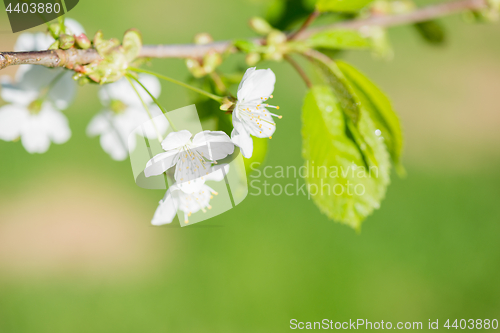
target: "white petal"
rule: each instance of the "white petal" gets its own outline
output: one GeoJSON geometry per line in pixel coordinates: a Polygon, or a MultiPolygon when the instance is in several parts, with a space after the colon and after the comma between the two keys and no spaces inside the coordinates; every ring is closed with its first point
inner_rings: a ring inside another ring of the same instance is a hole
{"type": "MultiPolygon", "coordinates": [[[[158,78],[152,75],[148,74],[140,74],[139,76],[139,80],[148,90],[155,98],[159,98],[161,91],[161,84],[158,78]]],[[[140,90],[144,91],[144,96],[141,92],[141,96],[145,102],[151,103],[153,102],[149,95],[139,86],[139,87],[136,88],[140,91],[140,90]]]]}
{"type": "Polygon", "coordinates": [[[150,160],[148,162],[145,168],[144,173],[146,177],[156,176],[161,174],[176,164],[178,152],[174,150],[170,150],[169,152],[161,153],[155,156],[150,160]]]}
{"type": "Polygon", "coordinates": [[[192,135],[188,130],[180,130],[182,131],[173,132],[169,133],[167,137],[163,140],[162,144],[162,148],[166,151],[174,149],[176,149],[185,145],[189,142],[192,135]]]}
{"type": "Polygon", "coordinates": [[[24,52],[37,50],[35,48],[35,34],[26,32],[20,34],[14,46],[14,51],[19,52],[24,52]]]}
{"type": "Polygon", "coordinates": [[[17,138],[21,135],[21,130],[24,125],[27,121],[29,116],[29,112],[24,108],[19,106],[13,105],[6,105],[0,108],[0,139],[8,141],[11,141],[17,138]]]}
{"type": "Polygon", "coordinates": [[[67,108],[71,104],[74,99],[76,94],[77,84],[72,78],[72,73],[68,71],[61,76],[57,82],[51,89],[49,93],[49,97],[55,104],[58,109],[63,110],[67,108]]]}
{"type": "MultiPolygon", "coordinates": [[[[234,144],[240,148],[242,154],[245,158],[249,158],[252,156],[253,152],[253,141],[250,136],[245,130],[240,128],[241,132],[239,132],[235,126],[231,134],[231,137],[234,144]]],[[[233,124],[235,123],[233,119],[233,124]]]]}
{"type": "Polygon", "coordinates": [[[130,95],[134,93],[134,92],[129,85],[128,81],[124,78],[123,78],[115,82],[109,84],[103,85],[99,91],[98,95],[101,101],[104,105],[108,105],[111,100],[118,100],[127,99],[130,95]]]}
{"type": "Polygon", "coordinates": [[[244,127],[247,132],[252,135],[261,138],[269,137],[273,135],[276,129],[276,124],[274,120],[268,110],[264,108],[258,108],[260,109],[253,108],[253,111],[251,112],[252,116],[238,111],[233,113],[233,122],[234,124],[234,119],[238,119],[244,127]]]}
{"type": "Polygon", "coordinates": [[[31,66],[31,67],[20,75],[17,79],[17,84],[21,89],[28,90],[36,91],[40,93],[42,89],[46,88],[55,78],[65,70],[61,68],[49,68],[42,66],[31,66]]]}
{"type": "Polygon", "coordinates": [[[203,179],[206,181],[220,181],[224,179],[224,174],[227,174],[229,171],[229,164],[223,164],[219,165],[216,165],[213,169],[216,171],[213,171],[203,179]]]}
{"type": "Polygon", "coordinates": [[[252,67],[247,69],[239,85],[238,90],[238,91],[242,89],[243,86],[245,81],[255,72],[256,68],[257,67],[252,67]]]}
{"type": "Polygon", "coordinates": [[[193,139],[193,143],[199,152],[203,152],[203,156],[212,160],[217,160],[222,159],[234,152],[234,144],[226,133],[222,131],[208,131],[208,130],[196,134],[193,139]]]}
{"type": "Polygon", "coordinates": [[[70,34],[79,35],[83,33],[85,33],[85,31],[83,27],[80,23],[75,20],[71,18],[65,18],[65,22],[64,23],[68,31],[65,32],[68,34],[70,34]]]}
{"type": "Polygon", "coordinates": [[[100,136],[100,141],[101,145],[104,151],[110,155],[114,160],[121,161],[126,159],[128,155],[128,150],[125,142],[116,131],[110,131],[100,136]]]}
{"type": "Polygon", "coordinates": [[[183,182],[178,182],[176,183],[179,189],[188,194],[193,193],[199,191],[204,184],[206,180],[199,178],[197,178],[192,180],[183,182]]]}
{"type": "MultiPolygon", "coordinates": [[[[115,82],[102,87],[99,93],[99,97],[102,103],[106,105],[112,100],[118,100],[129,106],[133,105],[135,106],[142,107],[142,103],[137,94],[138,92],[144,102],[148,104],[154,103],[149,94],[136,82],[134,82],[135,91],[127,79],[123,78],[115,82]]],[[[161,90],[161,85],[158,79],[152,75],[144,74],[139,75],[139,80],[155,98],[159,97],[161,90]]]]}
{"type": "Polygon", "coordinates": [[[172,222],[177,212],[178,206],[178,201],[177,197],[173,197],[171,193],[171,189],[169,189],[166,194],[165,198],[160,202],[158,207],[155,212],[154,216],[151,223],[156,226],[167,224],[172,222]]]}
{"type": "Polygon", "coordinates": [[[108,119],[105,114],[109,112],[110,111],[104,111],[94,116],[87,127],[86,131],[88,136],[92,137],[95,136],[102,134],[109,130],[110,126],[109,120],[108,119]]]}
{"type": "Polygon", "coordinates": [[[17,52],[37,51],[44,50],[48,49],[50,45],[55,41],[49,34],[43,33],[23,33],[19,35],[19,36],[15,44],[14,49],[17,52]]]}
{"type": "MultiPolygon", "coordinates": [[[[166,118],[161,111],[158,106],[154,105],[150,105],[149,110],[154,120],[149,120],[145,123],[143,123],[145,132],[147,137],[151,139],[156,138],[157,134],[156,131],[158,131],[161,137],[165,137],[164,136],[166,132],[169,127],[169,124],[166,118]],[[153,125],[154,122],[154,127],[153,125]]],[[[143,115],[145,112],[143,109],[142,111],[143,115]]]]}
{"type": "Polygon", "coordinates": [[[49,103],[45,102],[42,109],[39,114],[39,120],[44,124],[46,132],[51,140],[55,143],[60,144],[67,142],[71,136],[71,130],[70,130],[67,118],[59,111],[55,110],[49,103]]]}
{"type": "Polygon", "coordinates": [[[276,79],[275,75],[271,69],[261,69],[252,71],[241,83],[237,93],[238,101],[241,102],[247,102],[255,100],[261,100],[261,98],[268,98],[273,92],[276,79]]]}
{"type": "Polygon", "coordinates": [[[1,96],[4,101],[20,105],[26,106],[36,99],[38,95],[38,91],[32,90],[28,90],[24,89],[18,85],[12,83],[10,77],[6,76],[2,76],[0,79],[1,86],[1,90],[0,92],[1,96]]]}
{"type": "Polygon", "coordinates": [[[46,131],[44,124],[39,119],[38,115],[33,116],[29,116],[25,124],[22,129],[21,138],[22,143],[26,150],[30,153],[43,153],[47,151],[50,145],[50,140],[49,136],[46,131]]]}

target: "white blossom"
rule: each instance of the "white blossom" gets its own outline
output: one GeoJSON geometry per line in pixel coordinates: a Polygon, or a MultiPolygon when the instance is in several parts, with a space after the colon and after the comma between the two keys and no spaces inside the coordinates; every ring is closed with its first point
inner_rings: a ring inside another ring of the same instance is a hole
{"type": "MultiPolygon", "coordinates": [[[[47,151],[51,142],[61,144],[67,141],[71,135],[67,119],[59,110],[66,109],[74,98],[76,91],[76,84],[72,78],[71,72],[60,68],[48,68],[36,65],[24,65],[19,67],[13,82],[7,75],[0,78],[2,99],[8,103],[0,108],[0,140],[13,141],[20,138],[23,145],[29,153],[43,153],[47,151]]],[[[37,51],[47,49],[55,41],[49,34],[41,33],[21,33],[14,46],[14,51],[37,51]]],[[[82,27],[75,20],[65,19],[67,29],[71,33],[79,34],[84,32],[82,27]]]]}
{"type": "Polygon", "coordinates": [[[166,151],[155,156],[148,162],[144,171],[146,177],[156,176],[165,172],[169,169],[175,166],[175,170],[174,177],[178,187],[182,187],[185,192],[192,192],[197,189],[204,183],[205,177],[213,172],[212,164],[234,152],[234,145],[229,137],[223,131],[205,131],[197,133],[191,140],[192,134],[187,130],[178,131],[170,133],[162,143],[162,148],[166,151]]]}
{"type": "MultiPolygon", "coordinates": [[[[128,151],[135,149],[136,143],[136,136],[129,136],[137,127],[143,125],[144,132],[140,131],[137,133],[150,139],[161,138],[168,128],[168,122],[166,117],[156,117],[163,114],[148,94],[135,82],[133,83],[135,88],[141,97],[140,99],[128,80],[124,78],[116,82],[104,85],[99,92],[99,97],[105,109],[100,112],[92,119],[87,128],[87,135],[94,136],[100,135],[100,142],[103,149],[106,152],[115,160],[124,160],[128,155],[128,151]],[[151,120],[141,101],[142,100],[148,107],[150,113],[154,120],[151,120]]],[[[159,97],[161,90],[161,86],[159,80],[153,75],[142,74],[138,76],[141,82],[155,98],[159,97]]]]}
{"type": "Polygon", "coordinates": [[[273,116],[281,118],[281,116],[270,112],[265,108],[274,108],[279,109],[279,106],[273,106],[265,103],[268,99],[273,97],[273,92],[276,79],[275,75],[271,69],[262,69],[258,70],[254,67],[247,70],[239,86],[237,94],[237,101],[232,114],[232,120],[234,128],[231,135],[234,144],[239,146],[244,157],[251,158],[253,151],[253,142],[250,135],[261,138],[267,137],[271,138],[276,129],[276,125],[274,121],[273,116]]]}
{"type": "MultiPolygon", "coordinates": [[[[186,192],[183,188],[178,186],[178,184],[173,184],[167,191],[164,198],[161,200],[152,220],[152,224],[157,226],[171,223],[178,211],[182,211],[184,216],[184,223],[189,223],[189,217],[193,214],[199,211],[205,212],[213,207],[210,204],[210,200],[219,194],[206,184],[202,184],[197,190],[186,192]]],[[[218,170],[211,173],[204,179],[207,181],[221,181],[229,170],[229,166],[227,164],[223,166],[221,165],[218,170]]]]}

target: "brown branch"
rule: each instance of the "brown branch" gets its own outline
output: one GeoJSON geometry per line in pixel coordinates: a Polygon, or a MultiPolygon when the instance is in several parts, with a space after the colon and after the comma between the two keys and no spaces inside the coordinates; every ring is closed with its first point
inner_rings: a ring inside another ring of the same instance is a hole
{"type": "Polygon", "coordinates": [[[287,36],[287,40],[292,40],[298,38],[301,34],[303,32],[311,25],[320,14],[320,13],[316,8],[307,18],[300,28],[296,31],[292,33],[291,33],[287,36]]]}
{"type": "Polygon", "coordinates": [[[294,66],[294,68],[301,77],[305,83],[308,88],[310,88],[313,86],[311,81],[303,69],[293,58],[288,55],[285,55],[284,57],[286,61],[290,63],[293,68],[294,66]]]}
{"type": "MultiPolygon", "coordinates": [[[[466,10],[474,10],[485,9],[488,5],[487,0],[458,0],[429,6],[407,13],[395,15],[375,16],[366,19],[345,21],[321,27],[302,30],[293,38],[300,40],[308,38],[312,34],[324,30],[339,28],[352,29],[359,29],[366,26],[376,26],[387,27],[424,21],[466,10]]],[[[51,67],[64,67],[72,68],[77,64],[86,64],[100,58],[94,49],[84,50],[68,49],[70,50],[54,50],[30,52],[0,52],[0,70],[12,65],[33,64],[51,67]]],[[[210,50],[221,52],[228,50],[232,45],[232,41],[220,41],[203,45],[189,44],[167,45],[144,45],[139,56],[154,58],[194,58],[201,57],[210,50]]],[[[255,38],[251,41],[263,44],[263,39],[255,38]]]]}

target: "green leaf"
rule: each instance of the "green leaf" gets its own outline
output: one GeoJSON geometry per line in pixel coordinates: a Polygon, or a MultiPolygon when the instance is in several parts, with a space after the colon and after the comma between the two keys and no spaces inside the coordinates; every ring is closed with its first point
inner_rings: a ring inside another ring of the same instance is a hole
{"type": "Polygon", "coordinates": [[[360,134],[373,152],[378,162],[378,166],[365,167],[365,158],[352,138],[348,136],[348,124],[350,120],[344,116],[340,100],[336,98],[329,86],[315,86],[308,93],[305,99],[302,116],[303,156],[306,161],[307,176],[306,181],[310,194],[317,206],[330,218],[359,230],[363,220],[380,206],[380,202],[384,198],[389,181],[390,164],[389,157],[384,144],[374,133],[375,127],[367,111],[361,110],[358,127],[360,134]]]}
{"type": "Polygon", "coordinates": [[[445,41],[445,34],[444,30],[442,26],[439,22],[434,20],[419,22],[414,25],[419,33],[425,40],[431,44],[438,45],[442,45],[445,41]]]}
{"type": "Polygon", "coordinates": [[[362,106],[370,115],[374,122],[376,127],[381,132],[377,132],[383,140],[399,173],[404,175],[404,170],[400,164],[400,160],[403,147],[403,139],[401,125],[397,115],[393,108],[389,99],[376,85],[354,67],[342,61],[338,61],[337,65],[347,79],[354,91],[362,106]]]}
{"type": "Polygon", "coordinates": [[[353,13],[357,12],[366,6],[374,0],[319,0],[316,6],[319,11],[324,12],[346,12],[353,13]]]}
{"type": "Polygon", "coordinates": [[[339,100],[342,108],[345,113],[356,126],[358,122],[360,111],[359,104],[355,97],[354,92],[338,67],[334,61],[327,64],[319,61],[314,62],[324,75],[326,83],[333,89],[335,94],[339,100]]]}
{"type": "Polygon", "coordinates": [[[321,32],[318,33],[309,38],[307,42],[309,46],[315,48],[344,49],[365,49],[370,47],[370,41],[366,38],[361,35],[358,31],[350,30],[339,29],[337,30],[333,30],[321,32]]]}

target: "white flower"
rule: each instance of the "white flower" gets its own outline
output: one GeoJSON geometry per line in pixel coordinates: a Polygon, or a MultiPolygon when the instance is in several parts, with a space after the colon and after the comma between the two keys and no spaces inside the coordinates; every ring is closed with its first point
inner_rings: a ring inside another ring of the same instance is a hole
{"type": "MultiPolygon", "coordinates": [[[[10,141],[20,138],[23,145],[29,153],[43,153],[47,151],[51,142],[60,144],[65,142],[70,138],[71,134],[66,117],[59,111],[68,107],[76,94],[76,84],[72,78],[71,72],[61,68],[48,68],[36,65],[22,65],[17,71],[14,82],[7,76],[0,77],[1,91],[1,96],[4,101],[11,103],[0,108],[0,139],[10,141]]],[[[21,33],[18,38],[14,47],[14,51],[37,51],[47,49],[55,41],[49,34],[39,33],[21,33]]],[[[65,21],[68,33],[80,34],[85,32],[75,20],[67,19],[65,21]]]]}
{"type": "MultiPolygon", "coordinates": [[[[49,97],[58,109],[66,109],[74,98],[76,93],[77,84],[72,78],[72,72],[61,68],[49,68],[38,65],[21,65],[16,74],[16,82],[22,82],[21,87],[24,93],[32,92],[40,92],[47,87],[47,85],[57,79],[52,88],[48,93],[49,97]],[[64,96],[63,100],[58,97],[64,96]]],[[[18,52],[29,51],[38,51],[48,49],[54,40],[48,33],[29,33],[25,32],[20,34],[14,46],[14,51],[18,52]]],[[[77,21],[68,18],[64,20],[67,32],[78,35],[84,33],[84,29],[77,21]]]]}
{"type": "MultiPolygon", "coordinates": [[[[207,209],[211,209],[210,201],[217,192],[213,190],[210,186],[203,184],[194,192],[186,192],[177,184],[173,184],[167,191],[164,198],[161,200],[152,220],[152,224],[157,226],[171,223],[178,211],[182,211],[184,214],[184,223],[189,223],[188,218],[193,214],[201,210],[205,213],[207,209]]],[[[222,170],[222,166],[216,171],[207,176],[205,180],[210,181],[221,181],[229,169],[229,165],[223,165],[224,170],[224,174],[222,170]]]]}
{"type": "Polygon", "coordinates": [[[234,144],[239,146],[244,157],[251,158],[253,151],[253,142],[250,135],[261,138],[269,137],[270,139],[276,128],[276,125],[272,117],[273,116],[281,118],[281,116],[270,112],[265,108],[274,108],[279,109],[279,107],[270,105],[265,103],[272,95],[276,79],[275,75],[271,69],[263,70],[264,69],[256,70],[254,67],[247,70],[239,86],[237,94],[237,102],[232,114],[232,120],[234,128],[231,135],[234,144]]]}
{"type": "Polygon", "coordinates": [[[0,139],[7,141],[14,141],[20,137],[23,145],[28,152],[33,153],[43,153],[47,151],[50,145],[51,141],[58,144],[66,142],[71,137],[71,132],[66,117],[53,106],[56,105],[68,105],[72,96],[66,95],[66,89],[54,90],[60,81],[57,81],[57,77],[52,79],[52,82],[56,82],[53,86],[54,88],[47,87],[41,91],[33,88],[33,86],[38,84],[39,76],[32,77],[33,70],[22,72],[17,83],[12,83],[9,77],[5,76],[1,78],[1,97],[7,102],[11,103],[0,108],[0,139]]]}
{"type": "Polygon", "coordinates": [[[0,108],[0,139],[8,141],[13,141],[20,137],[23,145],[29,153],[43,153],[47,151],[50,145],[51,141],[58,144],[64,143],[70,138],[71,134],[67,119],[61,112],[56,110],[50,102],[46,101],[40,104],[36,101],[29,105],[13,104],[6,105],[0,108]]]}
{"type": "Polygon", "coordinates": [[[234,145],[229,137],[223,131],[205,131],[197,133],[191,141],[192,134],[187,130],[182,130],[170,133],[162,143],[162,148],[167,152],[158,154],[148,162],[144,171],[146,177],[155,176],[159,175],[167,171],[171,167],[176,166],[174,177],[179,187],[182,187],[185,192],[192,192],[202,185],[207,175],[213,173],[212,163],[217,163],[216,161],[224,158],[234,152],[234,145]]]}
{"type": "MultiPolygon", "coordinates": [[[[136,145],[136,136],[130,136],[129,142],[129,135],[139,126],[143,125],[144,133],[140,132],[137,133],[150,139],[161,138],[168,128],[168,123],[166,117],[156,117],[162,114],[161,110],[154,104],[150,96],[134,81],[134,86],[144,102],[148,107],[149,111],[154,119],[154,124],[151,120],[136,92],[127,79],[124,78],[116,82],[109,84],[103,86],[99,92],[99,97],[102,103],[106,108],[94,117],[89,124],[87,128],[87,135],[94,136],[100,135],[100,142],[103,149],[106,152],[115,160],[124,160],[128,155],[127,141],[129,145],[130,150],[134,150],[136,145]]],[[[159,80],[153,75],[142,74],[138,76],[141,82],[156,99],[160,95],[161,87],[159,80]]]]}

